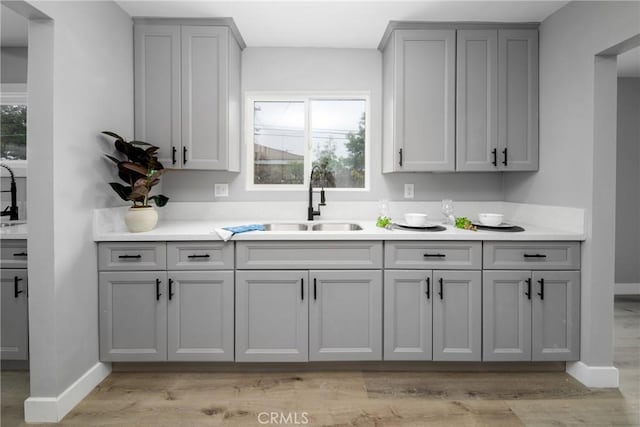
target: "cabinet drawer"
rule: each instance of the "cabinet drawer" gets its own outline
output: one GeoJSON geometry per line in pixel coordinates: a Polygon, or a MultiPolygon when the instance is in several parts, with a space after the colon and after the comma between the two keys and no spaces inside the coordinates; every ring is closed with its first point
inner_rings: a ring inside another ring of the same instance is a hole
{"type": "Polygon", "coordinates": [[[163,242],[109,242],[99,244],[99,270],[103,271],[118,270],[166,270],[166,244],[163,242]]]}
{"type": "Polygon", "coordinates": [[[0,247],[0,262],[2,268],[27,268],[27,240],[2,240],[0,247]]]}
{"type": "Polygon", "coordinates": [[[481,242],[434,242],[390,241],[385,244],[385,268],[417,269],[480,269],[482,264],[482,255],[481,242]]]}
{"type": "Polygon", "coordinates": [[[553,270],[576,270],[580,268],[580,242],[485,242],[483,251],[484,269],[530,269],[553,270]]]}
{"type": "Polygon", "coordinates": [[[234,268],[234,260],[233,243],[221,242],[167,242],[167,270],[214,270],[225,269],[229,270],[234,268]]]}
{"type": "Polygon", "coordinates": [[[382,243],[367,241],[295,242],[274,242],[261,241],[257,242],[236,242],[236,260],[238,269],[345,269],[373,269],[382,268],[382,243]]]}

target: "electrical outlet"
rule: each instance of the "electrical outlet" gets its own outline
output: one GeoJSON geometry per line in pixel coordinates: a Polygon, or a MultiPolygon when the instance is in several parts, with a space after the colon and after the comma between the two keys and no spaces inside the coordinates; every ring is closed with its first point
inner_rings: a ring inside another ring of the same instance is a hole
{"type": "Polygon", "coordinates": [[[227,197],[229,196],[229,192],[228,185],[227,183],[220,184],[216,183],[214,186],[214,196],[217,197],[227,197]]]}
{"type": "Polygon", "coordinates": [[[404,198],[414,198],[414,184],[404,184],[404,198]]]}

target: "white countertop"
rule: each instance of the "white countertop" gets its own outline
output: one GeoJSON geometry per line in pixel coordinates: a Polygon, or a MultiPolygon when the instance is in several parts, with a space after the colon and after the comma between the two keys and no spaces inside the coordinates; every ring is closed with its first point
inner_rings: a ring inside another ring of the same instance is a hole
{"type": "Polygon", "coordinates": [[[27,223],[18,224],[9,226],[0,227],[0,240],[14,240],[27,239],[27,233],[28,229],[27,227],[27,223]]]}

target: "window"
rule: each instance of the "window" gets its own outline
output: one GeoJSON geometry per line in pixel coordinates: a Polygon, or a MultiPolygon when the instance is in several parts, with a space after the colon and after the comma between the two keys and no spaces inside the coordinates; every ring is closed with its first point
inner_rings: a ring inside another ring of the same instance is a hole
{"type": "Polygon", "coordinates": [[[247,97],[246,107],[248,152],[247,159],[248,180],[247,187],[253,190],[277,190],[302,189],[308,186],[312,168],[319,171],[314,173],[314,187],[355,190],[368,190],[368,138],[367,127],[368,95],[358,94],[331,96],[314,96],[253,94],[247,97]]]}
{"type": "Polygon", "coordinates": [[[8,163],[14,170],[18,176],[22,176],[26,173],[27,147],[27,100],[26,85],[8,85],[2,85],[2,90],[0,96],[0,160],[5,163],[8,163]]]}

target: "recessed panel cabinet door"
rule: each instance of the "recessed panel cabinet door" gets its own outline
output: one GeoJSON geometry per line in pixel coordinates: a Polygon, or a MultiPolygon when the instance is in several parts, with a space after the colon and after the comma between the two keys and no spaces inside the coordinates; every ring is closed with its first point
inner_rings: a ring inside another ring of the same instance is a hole
{"type": "Polygon", "coordinates": [[[234,361],[234,276],[232,271],[173,271],[168,273],[168,329],[167,333],[168,347],[168,360],[185,361],[234,361]]]}
{"type": "Polygon", "coordinates": [[[1,310],[0,315],[1,319],[0,342],[0,359],[5,360],[26,360],[29,358],[28,345],[28,308],[27,269],[5,269],[0,271],[0,298],[1,310]]]}
{"type": "Polygon", "coordinates": [[[434,271],[433,275],[435,291],[433,303],[433,360],[448,361],[480,361],[482,341],[481,332],[482,289],[481,287],[481,271],[434,271]]]}
{"type": "Polygon", "coordinates": [[[308,360],[308,301],[310,297],[308,291],[308,271],[259,271],[236,271],[236,362],[300,362],[308,360]]]}
{"type": "Polygon", "coordinates": [[[483,361],[531,361],[531,305],[532,287],[530,271],[483,271],[483,361]]]}
{"type": "Polygon", "coordinates": [[[395,30],[395,43],[394,89],[395,97],[394,136],[397,160],[394,167],[395,171],[453,171],[455,167],[455,47],[456,34],[455,30],[395,30]]]}
{"type": "Polygon", "coordinates": [[[166,297],[166,271],[127,271],[125,272],[103,272],[99,273],[100,343],[100,355],[102,361],[166,361],[167,304],[166,297]]]}
{"type": "Polygon", "coordinates": [[[359,360],[382,360],[382,270],[325,271],[310,271],[309,346],[309,360],[316,361],[359,360]]]}
{"type": "Polygon", "coordinates": [[[533,273],[533,287],[532,346],[532,360],[537,361],[552,361],[579,360],[580,330],[580,271],[545,271],[533,273]]]}
{"type": "Polygon", "coordinates": [[[432,305],[433,291],[431,270],[386,270],[384,274],[384,360],[432,360],[432,305]]]}

